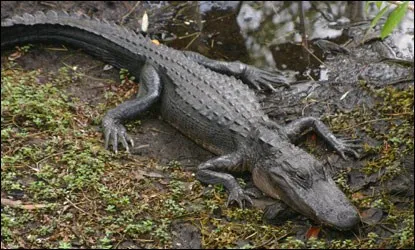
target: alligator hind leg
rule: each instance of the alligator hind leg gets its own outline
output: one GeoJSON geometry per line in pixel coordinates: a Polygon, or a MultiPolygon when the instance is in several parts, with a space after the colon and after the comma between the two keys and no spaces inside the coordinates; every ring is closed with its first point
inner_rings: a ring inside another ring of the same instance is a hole
{"type": "Polygon", "coordinates": [[[237,152],[215,158],[203,163],[198,166],[198,170],[196,174],[197,179],[202,182],[210,184],[222,184],[226,187],[229,193],[227,204],[228,207],[235,200],[242,209],[243,209],[245,201],[252,204],[252,199],[248,196],[249,192],[245,192],[240,186],[236,180],[232,175],[227,173],[223,173],[222,171],[234,171],[242,168],[243,159],[241,153],[237,152]]]}
{"type": "Polygon", "coordinates": [[[304,132],[306,129],[311,128],[316,131],[319,136],[321,137],[332,147],[345,159],[346,159],[345,153],[351,154],[358,158],[359,158],[359,155],[353,148],[361,147],[360,146],[347,143],[347,141],[335,137],[333,134],[325,124],[316,118],[312,117],[304,117],[306,118],[301,118],[290,123],[286,125],[285,130],[289,138],[292,142],[296,141],[303,131],[304,132]]]}
{"type": "Polygon", "coordinates": [[[155,68],[151,65],[146,63],[141,70],[140,81],[142,84],[139,93],[135,99],[126,101],[115,108],[108,111],[102,121],[102,125],[104,129],[105,143],[105,147],[107,150],[110,140],[113,146],[113,151],[118,152],[118,140],[120,140],[128,153],[129,151],[128,140],[133,147],[133,140],[126,132],[125,128],[121,123],[126,120],[134,119],[141,113],[145,111],[153,104],[157,101],[161,93],[161,85],[160,78],[155,68]]]}
{"type": "Polygon", "coordinates": [[[214,60],[208,58],[198,53],[189,51],[183,51],[186,57],[212,70],[217,72],[235,76],[241,79],[245,83],[251,85],[260,90],[262,86],[272,91],[276,91],[272,84],[280,85],[288,87],[290,86],[284,76],[274,73],[259,69],[249,65],[242,63],[238,61],[232,62],[226,62],[214,60]]]}

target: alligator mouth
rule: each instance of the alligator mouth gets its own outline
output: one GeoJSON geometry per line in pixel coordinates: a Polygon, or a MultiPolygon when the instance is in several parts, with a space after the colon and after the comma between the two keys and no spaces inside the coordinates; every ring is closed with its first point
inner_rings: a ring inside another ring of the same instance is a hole
{"type": "Polygon", "coordinates": [[[264,169],[254,168],[252,172],[253,179],[256,186],[269,196],[275,198],[280,199],[293,209],[319,223],[333,227],[340,230],[347,230],[352,228],[360,221],[360,217],[358,211],[350,202],[344,193],[339,189],[331,178],[314,178],[311,185],[303,185],[284,175],[280,175],[276,174],[271,171],[262,171],[264,169]]]}
{"type": "Polygon", "coordinates": [[[291,185],[277,185],[275,181],[267,180],[270,182],[263,182],[258,187],[266,193],[275,198],[278,197],[293,209],[302,214],[312,219],[318,223],[333,227],[339,230],[348,230],[354,227],[361,220],[357,209],[353,206],[345,195],[336,185],[333,180],[321,180],[315,181],[311,187],[304,188],[299,186],[294,187],[291,185]]]}
{"type": "Polygon", "coordinates": [[[301,202],[291,201],[295,204],[293,208],[303,214],[310,215],[311,218],[318,222],[335,228],[341,230],[348,230],[354,227],[358,223],[360,222],[360,217],[357,210],[350,202],[346,196],[335,184],[332,180],[326,181],[319,180],[313,184],[311,188],[305,192],[300,192],[296,200],[301,202]]]}

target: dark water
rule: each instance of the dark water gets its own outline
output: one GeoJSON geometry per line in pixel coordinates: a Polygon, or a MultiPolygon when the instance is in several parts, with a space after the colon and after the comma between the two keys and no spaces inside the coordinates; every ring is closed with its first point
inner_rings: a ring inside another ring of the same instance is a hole
{"type": "MultiPolygon", "coordinates": [[[[323,58],[322,52],[312,44],[315,39],[327,39],[340,45],[350,39],[344,31],[348,24],[359,22],[373,18],[377,12],[376,6],[370,6],[366,12],[363,4],[342,1],[334,2],[272,2],[209,1],[201,1],[199,2],[173,2],[167,3],[176,8],[167,28],[169,34],[173,34],[178,38],[164,42],[173,47],[196,51],[214,59],[237,60],[263,68],[273,70],[280,70],[291,80],[311,79],[318,80],[325,77],[320,76],[320,62],[311,53],[321,59],[323,58]],[[301,12],[303,16],[304,25],[301,24],[301,12]],[[308,50],[303,47],[306,41],[308,50]],[[304,32],[307,38],[303,41],[304,32]]],[[[408,11],[406,18],[399,27],[402,33],[395,38],[394,42],[399,49],[407,53],[409,58],[413,58],[414,45],[413,40],[413,22],[414,16],[412,11],[408,11]]]]}

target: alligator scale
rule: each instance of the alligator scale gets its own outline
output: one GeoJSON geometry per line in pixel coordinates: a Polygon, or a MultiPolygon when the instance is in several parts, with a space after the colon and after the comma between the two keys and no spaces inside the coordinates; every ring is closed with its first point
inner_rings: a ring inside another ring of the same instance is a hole
{"type": "Polygon", "coordinates": [[[6,47],[33,42],[53,42],[62,43],[81,48],[87,52],[119,68],[127,68],[131,74],[138,76],[142,85],[136,98],[125,102],[108,112],[102,120],[105,138],[105,148],[110,144],[116,152],[119,141],[128,151],[133,142],[121,122],[135,118],[159,100],[161,104],[161,114],[163,119],[200,145],[219,156],[199,165],[196,176],[202,182],[213,184],[222,183],[229,191],[228,203],[237,202],[240,207],[252,202],[250,197],[239,185],[234,177],[226,172],[250,170],[255,184],[262,192],[272,197],[281,199],[295,210],[321,223],[341,229],[349,229],[360,221],[357,210],[326,173],[322,164],[309,154],[292,143],[305,129],[312,128],[334,149],[343,157],[347,154],[357,155],[350,144],[335,137],[321,121],[312,117],[301,118],[285,126],[281,126],[270,120],[262,110],[255,94],[246,84],[250,84],[257,88],[265,87],[275,91],[272,85],[288,86],[278,75],[238,62],[222,62],[209,59],[197,53],[180,51],[161,45],[156,45],[141,35],[105,21],[93,20],[86,17],[50,11],[46,13],[26,14],[1,21],[1,42],[2,50],[6,47]]]}

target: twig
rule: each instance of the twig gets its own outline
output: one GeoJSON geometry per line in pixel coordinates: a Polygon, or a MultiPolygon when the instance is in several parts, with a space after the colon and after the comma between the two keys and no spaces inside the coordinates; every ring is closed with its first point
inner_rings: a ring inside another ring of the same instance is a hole
{"type": "Polygon", "coordinates": [[[7,206],[19,208],[28,210],[32,210],[46,207],[48,206],[45,204],[22,204],[22,201],[18,200],[13,200],[5,198],[1,198],[1,205],[3,206],[7,206]]]}
{"type": "Polygon", "coordinates": [[[398,116],[411,115],[412,114],[413,116],[413,112],[405,112],[401,113],[397,113],[387,114],[384,115],[393,116],[398,116]]]}
{"type": "Polygon", "coordinates": [[[200,32],[196,32],[191,34],[190,34],[179,37],[176,38],[180,40],[182,39],[190,37],[196,35],[200,35],[200,32]]]}
{"type": "Polygon", "coordinates": [[[189,48],[192,43],[200,36],[200,31],[199,34],[198,34],[190,41],[188,45],[184,48],[185,50],[189,48]]]}
{"type": "Polygon", "coordinates": [[[39,168],[39,164],[44,161],[54,156],[60,155],[65,153],[70,151],[68,149],[67,151],[57,152],[59,153],[52,154],[46,157],[35,163],[38,170],[37,171],[41,170],[39,168]]]}
{"type": "Polygon", "coordinates": [[[65,51],[65,52],[69,50],[67,49],[63,44],[61,48],[53,47],[49,47],[45,48],[46,50],[55,51],[65,51]]]}
{"type": "Polygon", "coordinates": [[[307,35],[304,17],[304,12],[303,1],[299,1],[299,5],[300,11],[299,15],[300,19],[300,30],[302,34],[302,45],[306,48],[308,48],[307,35]]]}
{"type": "Polygon", "coordinates": [[[129,12],[124,15],[121,19],[121,20],[120,24],[123,25],[125,21],[126,18],[130,15],[131,15],[132,12],[137,8],[140,3],[140,1],[136,1],[138,2],[131,8],[129,12]]]}
{"type": "Polygon", "coordinates": [[[282,239],[289,235],[292,232],[288,233],[287,233],[275,239],[272,238],[264,242],[257,246],[254,247],[256,248],[261,248],[261,247],[266,245],[273,241],[277,242],[282,239]]]}
{"type": "MultiPolygon", "coordinates": [[[[235,14],[233,13],[229,14],[213,19],[209,20],[207,20],[207,24],[209,22],[212,22],[226,18],[231,16],[235,14]]],[[[236,13],[238,13],[237,11],[236,13]]]]}
{"type": "Polygon", "coordinates": [[[313,52],[308,49],[308,48],[303,45],[303,48],[307,50],[307,52],[308,52],[318,61],[323,65],[326,67],[328,66],[316,56],[315,56],[313,52]]]}
{"type": "Polygon", "coordinates": [[[375,119],[363,122],[350,127],[344,128],[340,130],[349,130],[360,126],[365,124],[379,121],[384,121],[397,120],[401,118],[378,118],[380,119],[375,119]]]}
{"type": "Polygon", "coordinates": [[[72,206],[84,213],[90,215],[89,213],[80,208],[67,198],[65,196],[65,200],[69,202],[72,206]]]}
{"type": "Polygon", "coordinates": [[[392,229],[382,224],[380,224],[380,228],[381,227],[386,230],[394,234],[395,232],[396,234],[397,230],[392,229]]]}

